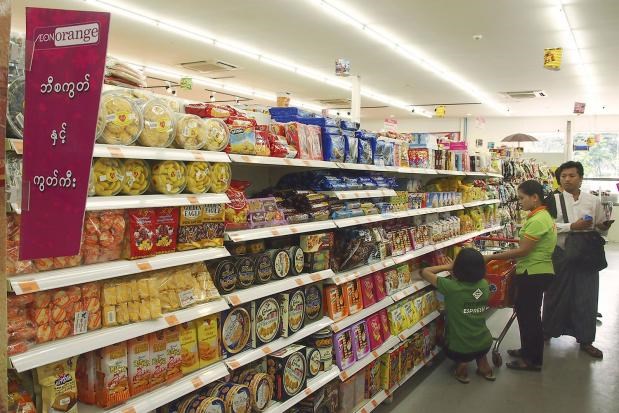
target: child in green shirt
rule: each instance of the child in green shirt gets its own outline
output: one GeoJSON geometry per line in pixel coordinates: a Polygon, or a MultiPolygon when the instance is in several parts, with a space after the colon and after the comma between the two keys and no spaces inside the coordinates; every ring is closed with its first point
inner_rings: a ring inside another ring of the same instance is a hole
{"type": "Polygon", "coordinates": [[[469,362],[475,360],[477,364],[477,374],[490,381],[494,381],[495,377],[487,359],[487,355],[492,344],[492,337],[486,325],[485,314],[488,309],[489,286],[485,278],[485,265],[483,256],[476,250],[471,248],[466,248],[461,250],[454,262],[446,265],[430,267],[422,270],[422,277],[437,288],[445,297],[446,315],[446,343],[445,350],[446,356],[455,361],[457,365],[455,372],[456,379],[464,384],[469,382],[467,369],[469,362]],[[437,274],[444,271],[451,271],[454,279],[438,277],[437,274]]]}

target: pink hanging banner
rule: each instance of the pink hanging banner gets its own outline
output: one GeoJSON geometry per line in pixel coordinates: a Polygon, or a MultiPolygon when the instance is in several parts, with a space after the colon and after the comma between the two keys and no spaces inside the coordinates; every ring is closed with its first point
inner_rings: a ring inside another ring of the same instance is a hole
{"type": "Polygon", "coordinates": [[[110,13],[36,8],[26,8],[26,87],[25,94],[23,176],[20,259],[30,259],[77,255],[80,249],[82,229],[105,63],[110,17],[110,13]]]}

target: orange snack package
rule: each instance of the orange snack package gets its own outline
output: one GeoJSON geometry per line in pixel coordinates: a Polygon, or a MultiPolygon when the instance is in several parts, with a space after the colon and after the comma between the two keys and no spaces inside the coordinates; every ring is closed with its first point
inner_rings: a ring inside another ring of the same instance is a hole
{"type": "Polygon", "coordinates": [[[150,388],[150,380],[152,371],[151,366],[151,361],[149,347],[149,341],[147,336],[141,336],[128,341],[128,362],[129,388],[131,396],[134,396],[143,392],[150,388]]]}
{"type": "Polygon", "coordinates": [[[109,408],[119,404],[125,401],[130,397],[128,381],[128,370],[127,347],[126,341],[97,350],[97,375],[96,392],[97,406],[104,408],[109,408]]]}
{"type": "Polygon", "coordinates": [[[180,340],[180,330],[178,326],[174,326],[164,330],[164,335],[166,342],[166,355],[167,359],[166,374],[166,382],[168,383],[176,381],[183,376],[182,367],[181,345],[180,340]]]}
{"type": "Polygon", "coordinates": [[[150,383],[151,388],[161,385],[166,382],[167,364],[167,345],[164,331],[158,331],[150,334],[148,337],[149,341],[150,363],[151,370],[150,383]]]}

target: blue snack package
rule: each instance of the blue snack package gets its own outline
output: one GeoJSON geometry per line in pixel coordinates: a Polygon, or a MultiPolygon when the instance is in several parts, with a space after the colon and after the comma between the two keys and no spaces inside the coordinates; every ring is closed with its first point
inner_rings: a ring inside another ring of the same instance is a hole
{"type": "Polygon", "coordinates": [[[345,136],[345,163],[358,163],[358,154],[359,140],[357,137],[353,137],[345,136]]]}
{"type": "Polygon", "coordinates": [[[362,186],[357,179],[353,177],[343,176],[342,175],[341,179],[344,183],[346,187],[345,189],[348,190],[358,190],[362,189],[362,186]]]}
{"type": "Polygon", "coordinates": [[[385,146],[385,142],[381,140],[377,140],[376,145],[376,149],[374,152],[373,161],[374,165],[381,166],[385,166],[384,153],[385,146]]]}
{"type": "Polygon", "coordinates": [[[340,133],[343,135],[348,136],[356,136],[356,132],[355,131],[351,131],[343,129],[340,129],[340,133]]]}
{"type": "Polygon", "coordinates": [[[323,159],[326,161],[339,162],[344,162],[345,158],[345,139],[342,135],[337,135],[323,134],[322,137],[323,159]]]}
{"type": "Polygon", "coordinates": [[[373,164],[373,155],[376,141],[374,140],[364,138],[360,138],[358,146],[358,164],[373,164]]]}
{"type": "Polygon", "coordinates": [[[347,188],[344,182],[340,178],[333,176],[327,175],[325,176],[318,176],[311,182],[310,187],[312,190],[321,191],[347,190],[347,188]]]}
{"type": "Polygon", "coordinates": [[[295,116],[299,117],[308,118],[314,117],[314,114],[308,111],[295,107],[273,107],[269,109],[271,117],[280,117],[295,116]]]}
{"type": "MultiPolygon", "coordinates": [[[[384,165],[387,166],[395,166],[394,146],[394,142],[384,142],[384,149],[383,153],[384,165]]],[[[378,146],[378,141],[377,144],[378,146]]]]}
{"type": "Polygon", "coordinates": [[[376,189],[377,185],[375,181],[371,178],[366,176],[361,176],[357,178],[357,179],[359,183],[362,187],[362,189],[367,190],[376,189]]]}
{"type": "Polygon", "coordinates": [[[363,210],[359,209],[345,209],[343,210],[333,211],[331,218],[334,219],[350,218],[353,217],[363,216],[364,214],[363,210]]]}
{"type": "Polygon", "coordinates": [[[360,125],[358,122],[354,122],[349,120],[341,120],[340,122],[340,126],[342,129],[355,131],[359,129],[360,125]]]}
{"type": "Polygon", "coordinates": [[[337,127],[322,127],[321,129],[321,133],[323,134],[340,135],[342,134],[340,129],[337,127]]]}

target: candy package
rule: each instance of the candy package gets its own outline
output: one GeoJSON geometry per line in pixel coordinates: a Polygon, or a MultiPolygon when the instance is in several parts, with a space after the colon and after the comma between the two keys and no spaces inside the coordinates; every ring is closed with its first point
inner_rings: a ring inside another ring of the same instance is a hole
{"type": "Polygon", "coordinates": [[[270,227],[287,224],[283,213],[279,208],[274,197],[270,197],[268,198],[255,198],[247,200],[249,208],[248,223],[251,228],[270,227]]]}
{"type": "Polygon", "coordinates": [[[223,204],[204,204],[202,210],[202,214],[204,237],[200,242],[201,248],[218,247],[223,247],[224,240],[225,220],[225,208],[223,204]]]}
{"type": "Polygon", "coordinates": [[[123,251],[123,258],[132,259],[149,257],[156,253],[156,245],[157,241],[156,232],[156,223],[157,215],[154,209],[131,209],[126,210],[127,226],[125,241],[123,251]]]}
{"type": "Polygon", "coordinates": [[[162,254],[176,251],[177,236],[179,223],[179,209],[174,207],[167,207],[163,208],[156,208],[155,235],[156,239],[155,248],[155,254],[162,254]]]}
{"type": "Polygon", "coordinates": [[[345,146],[346,148],[345,138],[341,135],[332,135],[324,134],[322,138],[323,156],[325,161],[338,162],[345,162],[345,146]]]}
{"type": "Polygon", "coordinates": [[[202,243],[205,238],[204,230],[203,205],[190,205],[180,207],[180,211],[177,246],[176,246],[178,251],[183,251],[201,248],[202,243]]]}

